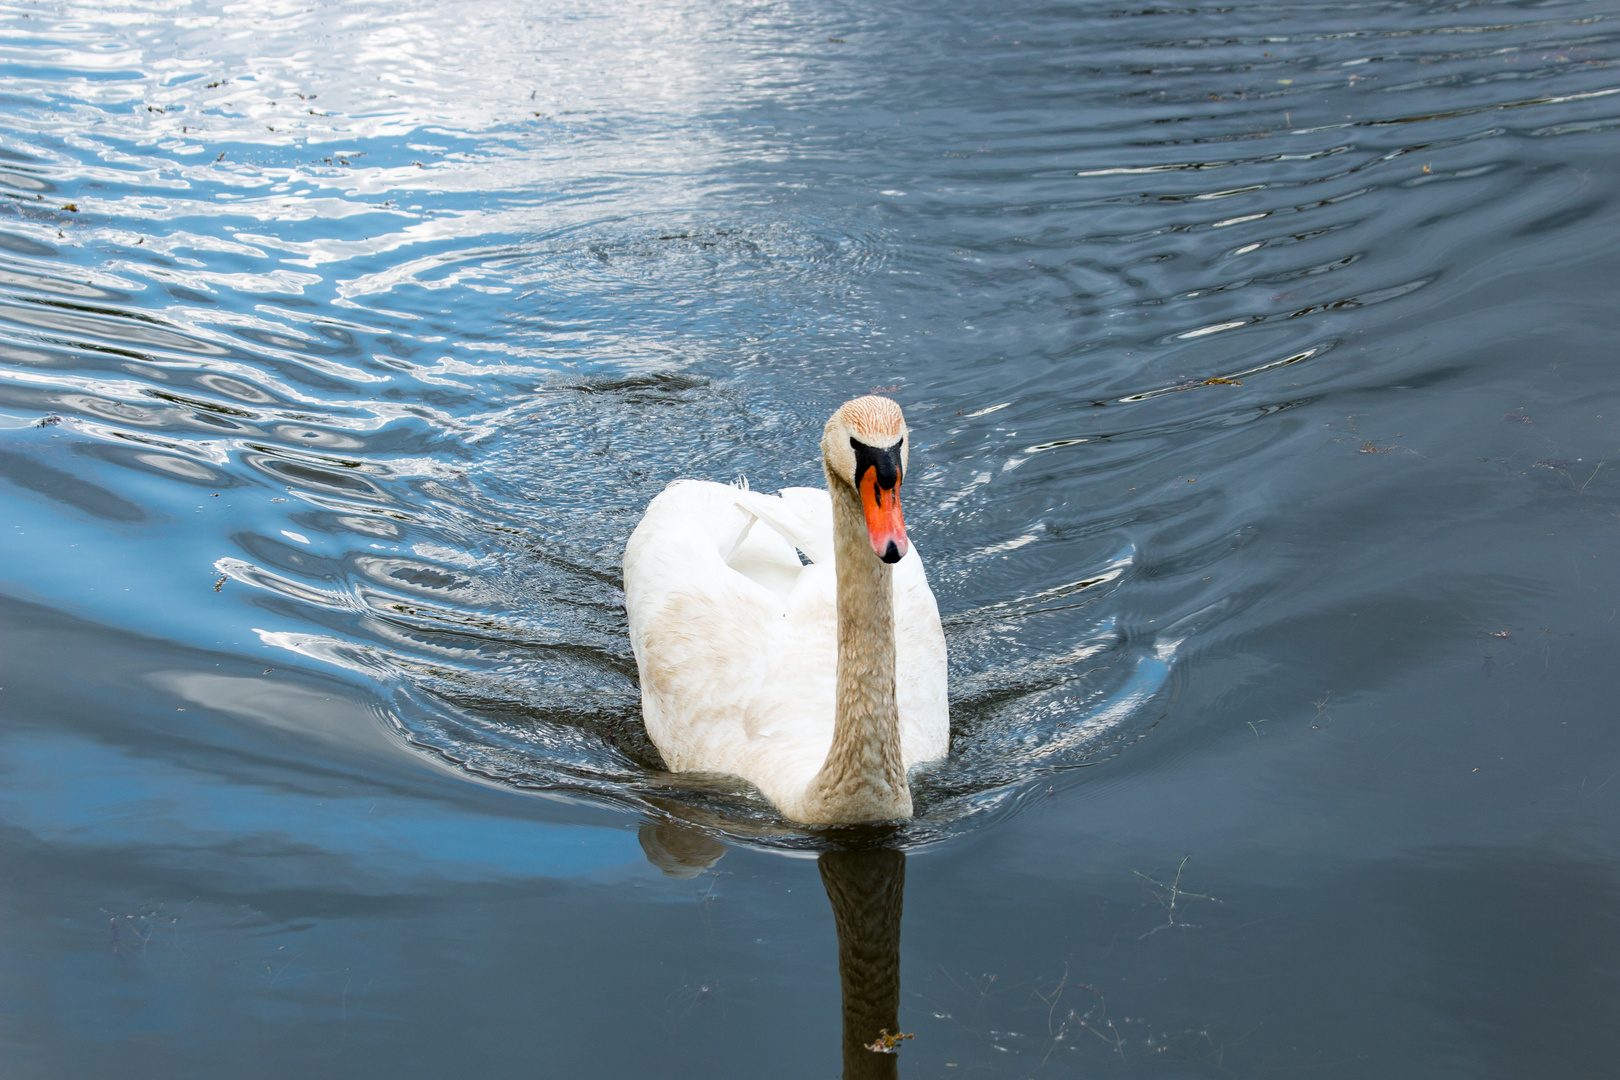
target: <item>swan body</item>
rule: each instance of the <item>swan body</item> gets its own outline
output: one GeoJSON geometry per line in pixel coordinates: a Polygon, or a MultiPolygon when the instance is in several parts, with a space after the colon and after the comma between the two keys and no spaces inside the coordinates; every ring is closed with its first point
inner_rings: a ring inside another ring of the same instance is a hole
{"type": "MultiPolygon", "coordinates": [[[[897,503],[903,444],[877,446],[894,458],[891,519],[881,504],[861,521],[860,492],[840,474],[845,443],[864,452],[863,429],[848,437],[837,413],[827,427],[829,489],[789,488],[774,496],[711,482],[680,479],[654,499],[627,544],[623,570],[630,634],[638,664],[646,729],[672,771],[732,774],[750,781],[789,818],[809,824],[888,820],[912,814],[905,774],[915,764],[944,756],[948,747],[946,649],[937,606],[918,554],[905,537],[897,503]]],[[[861,474],[876,506],[884,493],[870,468],[861,474]]],[[[870,437],[877,445],[894,436],[892,423],[870,437]]],[[[899,409],[886,399],[868,398],[849,403],[882,402],[898,418],[899,409]]]]}

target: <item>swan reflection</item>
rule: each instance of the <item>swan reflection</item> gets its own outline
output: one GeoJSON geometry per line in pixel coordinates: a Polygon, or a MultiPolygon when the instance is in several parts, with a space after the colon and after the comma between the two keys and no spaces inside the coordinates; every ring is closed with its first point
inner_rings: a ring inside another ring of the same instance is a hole
{"type": "MultiPolygon", "coordinates": [[[[891,848],[825,852],[817,858],[820,875],[831,905],[837,937],[842,1003],[842,1051],[844,1080],[887,1080],[898,1075],[898,1055],[871,1049],[885,1034],[898,1035],[900,935],[905,869],[905,853],[891,848]]],[[[649,861],[667,875],[689,879],[712,867],[727,850],[723,844],[696,830],[667,822],[643,824],[638,837],[649,861]]]]}
{"type": "Polygon", "coordinates": [[[842,995],[844,1077],[848,1080],[897,1077],[897,1055],[870,1050],[882,1032],[898,1034],[899,944],[904,882],[905,854],[894,849],[826,852],[818,858],[820,873],[833,910],[839,949],[839,966],[842,995]]]}
{"type": "Polygon", "coordinates": [[[656,823],[648,822],[639,829],[638,839],[648,861],[667,876],[678,878],[694,878],[710,868],[726,851],[726,846],[697,830],[672,823],[656,823]]]}

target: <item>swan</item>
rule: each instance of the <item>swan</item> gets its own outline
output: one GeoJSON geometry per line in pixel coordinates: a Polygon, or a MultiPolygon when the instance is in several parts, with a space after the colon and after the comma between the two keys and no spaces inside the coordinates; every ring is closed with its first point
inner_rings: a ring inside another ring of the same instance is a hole
{"type": "Polygon", "coordinates": [[[811,825],[900,820],[913,815],[907,773],[913,765],[945,756],[949,737],[946,649],[938,608],[918,553],[907,537],[899,497],[908,462],[907,427],[900,407],[889,398],[866,395],[843,404],[825,424],[821,446],[828,488],[787,488],[775,496],[719,483],[678,479],[653,499],[628,541],[623,563],[625,600],[647,731],[672,771],[730,774],[748,780],[790,820],[811,825]]]}

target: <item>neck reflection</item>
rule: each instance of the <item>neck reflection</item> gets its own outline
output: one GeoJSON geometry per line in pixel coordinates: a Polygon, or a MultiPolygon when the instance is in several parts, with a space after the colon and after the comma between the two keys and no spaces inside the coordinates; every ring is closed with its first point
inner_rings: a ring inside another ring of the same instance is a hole
{"type": "MultiPolygon", "coordinates": [[[[900,934],[906,856],[899,850],[873,849],[822,853],[818,860],[820,875],[832,908],[837,937],[842,1003],[842,1051],[844,1080],[893,1080],[898,1074],[898,1054],[870,1049],[886,1034],[898,1036],[900,934]]],[[[694,877],[713,865],[725,852],[725,846],[700,832],[672,822],[643,824],[639,839],[650,862],[672,877],[694,877]]]]}
{"type": "Polygon", "coordinates": [[[842,1048],[845,1080],[874,1080],[897,1077],[898,1055],[870,1049],[884,1034],[898,1034],[900,931],[904,883],[905,855],[893,849],[824,853],[817,862],[833,911],[838,940],[843,1012],[842,1048]]]}

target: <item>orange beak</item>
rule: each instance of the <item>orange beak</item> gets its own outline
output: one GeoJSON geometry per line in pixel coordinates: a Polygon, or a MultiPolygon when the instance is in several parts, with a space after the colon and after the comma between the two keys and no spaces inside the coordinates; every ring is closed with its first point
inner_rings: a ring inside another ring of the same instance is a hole
{"type": "Polygon", "coordinates": [[[863,471],[858,489],[874,552],[886,563],[897,563],[907,552],[909,547],[899,497],[900,479],[896,476],[894,486],[886,489],[877,484],[878,469],[868,468],[863,471]]]}

